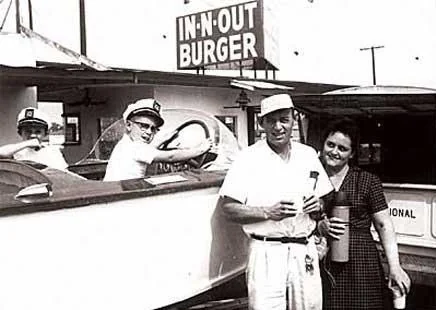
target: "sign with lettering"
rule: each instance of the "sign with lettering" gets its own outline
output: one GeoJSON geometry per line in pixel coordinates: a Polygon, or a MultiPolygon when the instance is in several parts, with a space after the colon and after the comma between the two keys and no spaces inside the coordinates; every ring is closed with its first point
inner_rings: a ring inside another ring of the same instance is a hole
{"type": "Polygon", "coordinates": [[[228,63],[251,60],[255,60],[258,68],[265,65],[270,69],[276,69],[278,55],[277,51],[276,28],[270,20],[274,10],[268,7],[264,7],[263,1],[259,0],[211,10],[178,17],[176,21],[177,31],[177,63],[178,69],[189,69],[228,63]],[[274,59],[266,59],[267,55],[271,55],[274,59]]]}
{"type": "Polygon", "coordinates": [[[398,234],[413,236],[423,236],[425,232],[427,218],[425,213],[427,206],[425,201],[419,199],[415,200],[399,199],[393,199],[389,200],[388,199],[389,211],[392,220],[394,224],[395,230],[398,234]]]}

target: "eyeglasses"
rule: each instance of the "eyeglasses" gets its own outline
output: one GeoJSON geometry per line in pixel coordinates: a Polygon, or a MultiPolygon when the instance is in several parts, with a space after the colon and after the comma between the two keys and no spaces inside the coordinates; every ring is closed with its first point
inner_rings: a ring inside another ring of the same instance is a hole
{"type": "Polygon", "coordinates": [[[136,121],[131,120],[131,122],[135,123],[140,129],[143,133],[144,132],[148,130],[149,130],[154,134],[159,131],[159,128],[153,125],[146,123],[144,123],[136,121]]]}
{"type": "Polygon", "coordinates": [[[47,131],[47,129],[43,127],[20,127],[18,128],[19,134],[29,135],[27,136],[36,135],[45,135],[47,131]]]}

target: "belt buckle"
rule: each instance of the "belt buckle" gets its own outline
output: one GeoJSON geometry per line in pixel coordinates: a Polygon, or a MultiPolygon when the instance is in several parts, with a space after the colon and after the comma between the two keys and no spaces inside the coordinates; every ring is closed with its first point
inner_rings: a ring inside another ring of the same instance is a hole
{"type": "Polygon", "coordinates": [[[293,243],[304,244],[308,244],[308,241],[306,237],[292,237],[287,236],[283,237],[279,240],[283,243],[293,243]]]}
{"type": "Polygon", "coordinates": [[[293,241],[295,238],[287,236],[283,237],[280,239],[281,244],[282,243],[289,243],[293,242],[293,241]]]}

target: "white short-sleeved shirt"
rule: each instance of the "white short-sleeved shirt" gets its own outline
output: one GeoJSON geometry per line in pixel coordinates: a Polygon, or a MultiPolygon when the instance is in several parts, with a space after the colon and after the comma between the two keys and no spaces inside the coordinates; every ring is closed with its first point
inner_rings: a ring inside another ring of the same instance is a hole
{"type": "MultiPolygon", "coordinates": [[[[282,200],[293,199],[301,207],[303,198],[314,194],[318,197],[323,196],[333,190],[331,183],[314,149],[306,145],[296,142],[292,142],[290,159],[287,163],[267,145],[266,140],[261,140],[241,152],[229,170],[220,191],[220,196],[227,196],[249,206],[260,207],[268,207],[282,200]],[[315,178],[311,177],[315,170],[319,175],[314,189],[315,178]]],[[[316,222],[310,218],[308,214],[299,213],[294,217],[286,218],[280,221],[267,220],[255,223],[242,225],[244,230],[247,234],[257,234],[263,236],[280,236],[301,237],[309,235],[315,228],[316,222]]]]}
{"type": "Polygon", "coordinates": [[[25,160],[32,161],[43,164],[49,167],[57,169],[64,170],[68,167],[68,165],[59,147],[60,146],[48,145],[43,147],[38,150],[31,148],[25,148],[17,152],[13,155],[14,159],[19,160],[25,160]]]}
{"type": "Polygon", "coordinates": [[[157,154],[158,150],[152,145],[139,141],[133,141],[126,133],[112,151],[106,170],[104,181],[113,181],[146,177],[145,176],[147,165],[152,163],[157,154]]]}

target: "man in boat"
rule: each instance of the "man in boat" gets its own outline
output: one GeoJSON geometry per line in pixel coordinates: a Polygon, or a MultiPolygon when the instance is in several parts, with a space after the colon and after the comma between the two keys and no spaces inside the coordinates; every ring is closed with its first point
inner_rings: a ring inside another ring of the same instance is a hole
{"type": "Polygon", "coordinates": [[[156,143],[152,143],[156,133],[164,123],[160,113],[161,105],[158,101],[152,98],[138,100],[134,103],[128,105],[123,114],[123,118],[125,123],[125,134],[112,151],[107,167],[104,181],[112,181],[139,178],[144,178],[147,166],[154,161],[165,162],[174,162],[185,161],[189,159],[194,158],[208,151],[212,145],[211,139],[206,139],[196,147],[171,150],[159,150],[156,143]]]}
{"type": "Polygon", "coordinates": [[[262,100],[259,121],[266,134],[266,140],[261,140],[242,151],[232,165],[220,190],[222,212],[231,220],[242,224],[243,230],[250,239],[250,250],[247,268],[247,281],[249,304],[250,309],[322,309],[322,289],[318,261],[318,256],[313,235],[316,228],[316,222],[312,215],[321,210],[321,197],[334,190],[318,158],[316,151],[311,147],[291,141],[292,129],[296,113],[291,97],[286,94],[278,94],[262,100]]]}
{"type": "Polygon", "coordinates": [[[68,165],[59,147],[59,146],[50,145],[47,143],[48,139],[49,129],[48,130],[49,118],[45,113],[33,107],[28,107],[21,110],[17,117],[17,130],[23,141],[0,146],[0,157],[7,158],[12,157],[17,160],[22,160],[31,161],[43,164],[49,167],[63,170],[67,168],[68,165]]]}

